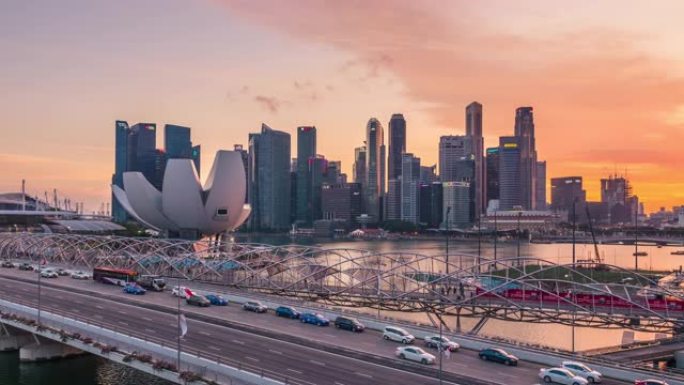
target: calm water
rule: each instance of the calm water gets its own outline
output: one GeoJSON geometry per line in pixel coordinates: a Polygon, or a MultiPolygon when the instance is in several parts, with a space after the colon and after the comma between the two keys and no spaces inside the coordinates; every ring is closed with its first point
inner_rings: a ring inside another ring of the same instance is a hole
{"type": "Polygon", "coordinates": [[[0,353],[0,385],[7,385],[171,385],[170,382],[163,381],[145,373],[119,365],[95,356],[84,356],[51,362],[37,363],[20,363],[18,352],[0,353]]]}
{"type": "MultiPolygon", "coordinates": [[[[20,364],[17,353],[0,353],[0,385],[170,385],[170,383],[97,357],[86,356],[53,362],[36,364],[20,364]]],[[[480,333],[487,335],[506,337],[530,343],[570,350],[572,346],[571,328],[558,325],[548,325],[513,323],[490,320],[480,333]]],[[[389,252],[394,251],[413,252],[429,255],[444,255],[444,240],[366,241],[333,241],[302,238],[295,241],[300,244],[315,245],[327,248],[349,248],[389,252]]],[[[583,328],[575,328],[575,348],[580,350],[620,344],[624,331],[583,328]]],[[[648,251],[648,256],[637,259],[641,269],[672,270],[684,265],[684,256],[669,255],[675,248],[640,247],[639,250],[648,251]]],[[[561,263],[571,261],[571,245],[551,244],[521,244],[521,256],[534,256],[561,263]]],[[[599,251],[607,263],[629,268],[634,267],[633,246],[602,246],[599,251]]],[[[237,236],[236,241],[274,244],[288,244],[294,242],[289,236],[262,236],[253,237],[237,236]]],[[[450,253],[477,254],[477,242],[450,241],[450,253]]],[[[517,246],[515,242],[499,243],[497,254],[500,258],[517,256],[517,246]]],[[[593,245],[576,245],[577,259],[587,258],[593,251],[593,245]]],[[[389,315],[425,323],[426,319],[423,314],[403,313],[389,315]]],[[[494,256],[493,244],[482,243],[481,254],[488,259],[494,256]]],[[[468,330],[478,321],[473,319],[462,319],[463,330],[468,330]]],[[[653,339],[654,335],[650,333],[635,333],[635,340],[653,339]]],[[[455,325],[455,319],[447,319],[449,325],[455,325]]]]}

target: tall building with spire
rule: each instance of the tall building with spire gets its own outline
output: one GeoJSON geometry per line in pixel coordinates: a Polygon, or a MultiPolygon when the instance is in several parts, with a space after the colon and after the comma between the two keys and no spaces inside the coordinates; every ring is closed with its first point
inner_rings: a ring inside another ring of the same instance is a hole
{"type": "Polygon", "coordinates": [[[297,221],[310,225],[312,224],[313,212],[312,214],[313,207],[311,198],[313,193],[312,189],[313,183],[311,179],[312,173],[310,169],[310,159],[316,157],[316,127],[311,126],[297,127],[297,151],[296,174],[296,217],[297,221]]]}
{"type": "Polygon", "coordinates": [[[367,123],[366,132],[366,174],[364,186],[365,204],[365,212],[376,222],[382,220],[382,202],[384,197],[385,185],[385,157],[384,130],[381,123],[375,118],[371,118],[367,123]]]}
{"type": "Polygon", "coordinates": [[[475,218],[479,218],[482,213],[486,211],[487,200],[486,199],[485,169],[484,158],[484,145],[482,121],[483,121],[483,105],[475,101],[466,106],[466,137],[469,137],[471,141],[471,153],[473,157],[475,169],[475,175],[470,187],[474,189],[474,213],[475,218]]]}
{"type": "Polygon", "coordinates": [[[388,166],[388,187],[385,205],[386,213],[386,219],[395,220],[401,218],[401,197],[402,191],[401,184],[399,180],[402,173],[402,154],[406,152],[406,122],[402,114],[397,113],[392,115],[389,124],[389,131],[388,135],[389,143],[389,151],[387,164],[388,166]]]}
{"type": "Polygon", "coordinates": [[[537,156],[535,140],[535,128],[533,112],[533,107],[520,107],[516,109],[514,135],[518,140],[520,156],[520,205],[525,209],[530,210],[534,209],[536,205],[537,179],[537,156]]]}

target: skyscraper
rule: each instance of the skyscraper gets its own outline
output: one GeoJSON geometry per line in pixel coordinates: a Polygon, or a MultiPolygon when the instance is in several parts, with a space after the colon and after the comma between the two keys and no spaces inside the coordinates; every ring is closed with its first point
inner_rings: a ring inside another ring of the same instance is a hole
{"type": "Polygon", "coordinates": [[[468,182],[443,182],[443,220],[442,227],[445,229],[447,217],[449,221],[449,228],[464,228],[472,225],[470,214],[471,201],[470,186],[468,182]],[[449,215],[447,216],[447,212],[450,207],[449,215]]]}
{"type": "Polygon", "coordinates": [[[322,209],[323,219],[332,220],[343,220],[349,225],[356,222],[356,217],[362,214],[362,202],[361,185],[358,183],[344,183],[340,184],[322,185],[322,209]]]}
{"type": "Polygon", "coordinates": [[[632,195],[632,189],[628,180],[624,177],[611,175],[607,178],[601,179],[601,202],[607,205],[609,215],[610,223],[614,224],[623,223],[629,223],[633,222],[633,218],[638,209],[638,198],[632,195]]]}
{"type": "Polygon", "coordinates": [[[457,172],[458,162],[472,154],[472,138],[467,136],[440,136],[439,151],[439,166],[440,180],[443,182],[458,181],[457,172]]]}
{"type": "Polygon", "coordinates": [[[520,144],[521,138],[517,136],[510,137],[500,137],[499,158],[499,208],[502,210],[511,210],[518,206],[522,206],[521,199],[522,190],[521,187],[521,153],[520,144]]]}
{"type": "Polygon", "coordinates": [[[161,186],[161,181],[156,180],[157,174],[158,156],[156,148],[156,125],[152,123],[138,123],[131,127],[128,137],[127,164],[127,171],[140,171],[150,183],[156,186],[161,186]]]}
{"type": "MultiPolygon", "coordinates": [[[[308,163],[310,185],[307,186],[310,193],[308,199],[311,208],[306,223],[313,223],[315,220],[322,219],[321,198],[321,189],[327,177],[328,165],[328,161],[321,155],[317,155],[309,158],[308,163]]],[[[298,185],[297,193],[300,194],[298,185]]]]}
{"type": "Polygon", "coordinates": [[[518,138],[518,145],[520,156],[520,205],[525,209],[534,209],[536,202],[537,155],[535,141],[535,129],[533,113],[533,107],[518,107],[516,111],[514,134],[518,138]]]}
{"type": "Polygon", "coordinates": [[[250,228],[257,230],[284,230],[290,227],[291,202],[290,155],[291,157],[290,137],[288,133],[274,130],[265,124],[262,124],[261,133],[250,133],[249,160],[250,205],[252,205],[253,211],[250,217],[250,228]]]}
{"type": "Polygon", "coordinates": [[[199,175],[201,175],[201,145],[196,145],[192,147],[191,154],[191,159],[192,159],[198,174],[199,175]]]}
{"type": "Polygon", "coordinates": [[[493,148],[488,148],[486,152],[486,198],[488,208],[491,200],[499,200],[499,168],[500,164],[499,153],[499,147],[495,147],[493,148]]]}
{"type": "Polygon", "coordinates": [[[191,128],[177,125],[166,124],[164,128],[164,148],[168,159],[179,158],[187,159],[192,157],[191,128]]]}
{"type": "MultiPolygon", "coordinates": [[[[558,212],[566,212],[571,213],[573,206],[573,202],[577,199],[577,204],[575,208],[577,214],[579,214],[578,210],[582,211],[586,200],[586,191],[583,189],[582,176],[572,176],[568,177],[551,178],[551,210],[558,212]]],[[[569,221],[573,218],[569,217],[569,221]]]]}
{"type": "Polygon", "coordinates": [[[396,179],[402,174],[402,155],[406,150],[406,122],[402,114],[393,114],[389,122],[389,143],[388,168],[388,179],[396,179]]]}
{"type": "MultiPolygon", "coordinates": [[[[128,136],[130,132],[130,129],[126,121],[115,121],[115,170],[112,179],[112,184],[117,186],[123,189],[123,173],[128,170],[127,166],[128,158],[128,136]]],[[[125,223],[128,219],[128,215],[121,205],[112,193],[112,212],[113,220],[118,223],[125,223]]]]}
{"type": "MultiPolygon", "coordinates": [[[[240,154],[242,159],[245,172],[245,175],[248,176],[249,175],[248,170],[248,166],[249,160],[248,151],[244,149],[242,144],[235,144],[234,147],[234,151],[239,153],[240,154]]],[[[247,185],[245,200],[245,204],[249,202],[249,182],[247,185]]]]}
{"type": "Polygon", "coordinates": [[[477,102],[473,102],[466,107],[466,136],[470,138],[472,144],[471,153],[473,157],[475,169],[474,182],[474,215],[477,219],[486,209],[487,202],[486,199],[486,193],[484,159],[484,144],[482,123],[483,117],[482,108],[482,104],[477,102]]]}
{"type": "Polygon", "coordinates": [[[432,228],[438,228],[442,222],[442,206],[443,208],[442,195],[443,187],[441,182],[433,182],[431,183],[421,184],[419,192],[420,207],[419,211],[420,223],[425,226],[432,228]]]}
{"type": "Polygon", "coordinates": [[[376,222],[382,220],[383,216],[381,212],[385,183],[385,160],[384,131],[380,122],[375,118],[371,118],[368,122],[366,132],[366,181],[363,186],[365,197],[365,212],[376,222]]]}
{"type": "Polygon", "coordinates": [[[296,205],[297,209],[296,216],[297,220],[306,224],[311,225],[312,211],[312,201],[311,203],[312,190],[311,171],[309,167],[311,158],[316,156],[316,128],[312,126],[297,127],[297,188],[296,205]]]}
{"type": "Polygon", "coordinates": [[[400,177],[401,205],[401,220],[417,224],[419,219],[419,202],[418,198],[420,174],[420,158],[416,157],[409,153],[404,153],[402,156],[402,173],[400,177]]]}
{"type": "Polygon", "coordinates": [[[353,168],[353,179],[354,183],[364,184],[366,181],[366,146],[363,146],[355,148],[355,152],[353,168]]]}
{"type": "Polygon", "coordinates": [[[536,210],[547,210],[546,193],[546,161],[538,161],[536,167],[536,187],[535,198],[536,200],[534,208],[536,210]]]}

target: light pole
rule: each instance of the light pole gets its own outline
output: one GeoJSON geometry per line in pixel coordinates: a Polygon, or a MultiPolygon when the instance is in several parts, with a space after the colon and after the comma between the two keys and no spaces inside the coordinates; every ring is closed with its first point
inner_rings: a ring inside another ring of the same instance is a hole
{"type": "Polygon", "coordinates": [[[522,213],[523,212],[519,211],[517,217],[517,263],[519,267],[521,263],[520,260],[520,250],[521,244],[520,246],[521,234],[521,219],[522,213]]]}
{"type": "Polygon", "coordinates": [[[443,347],[442,339],[443,337],[443,322],[441,317],[438,317],[440,322],[439,325],[439,342],[438,346],[439,362],[439,384],[442,385],[442,369],[443,351],[442,353],[443,347]]]}
{"type": "Polygon", "coordinates": [[[497,216],[498,210],[494,210],[494,225],[495,229],[494,234],[494,270],[496,270],[497,252],[498,232],[497,216]]]}
{"type": "Polygon", "coordinates": [[[573,207],[572,214],[573,218],[572,233],[572,261],[573,269],[575,268],[576,260],[576,244],[575,246],[576,240],[576,208],[577,198],[576,196],[573,200],[573,207]]]}
{"type": "Polygon", "coordinates": [[[177,326],[178,330],[177,331],[178,336],[177,347],[177,363],[178,373],[180,376],[181,370],[181,340],[182,336],[181,317],[181,294],[180,275],[177,279],[177,326]]]}
{"type": "Polygon", "coordinates": [[[445,269],[447,277],[449,274],[449,217],[451,210],[451,206],[448,206],[446,210],[446,216],[445,220],[446,230],[446,249],[445,262],[446,264],[445,269]]]}
{"type": "Polygon", "coordinates": [[[481,214],[478,217],[478,244],[477,265],[477,270],[478,276],[480,272],[481,256],[481,214]]]}
{"type": "Polygon", "coordinates": [[[639,271],[638,270],[638,256],[639,258],[638,249],[638,207],[635,207],[635,213],[634,218],[635,230],[634,228],[635,236],[635,242],[634,240],[635,250],[634,254],[635,262],[635,272],[639,271]]]}
{"type": "Polygon", "coordinates": [[[38,307],[37,320],[39,326],[41,323],[41,284],[42,270],[41,272],[42,260],[38,267],[38,307]]]}

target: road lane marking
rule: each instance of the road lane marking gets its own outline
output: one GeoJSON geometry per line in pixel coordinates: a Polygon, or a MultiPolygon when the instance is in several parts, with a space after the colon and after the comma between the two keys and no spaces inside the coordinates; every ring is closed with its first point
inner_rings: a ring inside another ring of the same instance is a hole
{"type": "Polygon", "coordinates": [[[211,345],[209,345],[208,348],[213,350],[220,351],[221,351],[221,348],[211,345]]]}
{"type": "Polygon", "coordinates": [[[96,305],[96,308],[99,309],[103,310],[105,308],[99,305],[96,305]]]}
{"type": "Polygon", "coordinates": [[[152,322],[152,319],[148,317],[143,317],[144,320],[150,322],[152,322]]]}
{"type": "Polygon", "coordinates": [[[211,334],[207,332],[203,331],[200,331],[199,333],[206,336],[211,336],[211,334]]]}
{"type": "Polygon", "coordinates": [[[334,385],[346,385],[340,382],[336,381],[335,380],[334,385]]]}
{"type": "Polygon", "coordinates": [[[58,299],[63,300],[64,298],[64,297],[60,295],[58,295],[54,296],[58,299]]]}
{"type": "Polygon", "coordinates": [[[152,329],[147,328],[144,330],[150,333],[156,333],[156,331],[152,329]]]}
{"type": "Polygon", "coordinates": [[[103,319],[103,316],[98,314],[96,315],[94,315],[94,317],[99,319],[103,319]]]}
{"type": "Polygon", "coordinates": [[[287,368],[286,370],[294,373],[301,374],[302,374],[302,372],[298,370],[290,369],[292,368],[287,368]]]}
{"type": "Polygon", "coordinates": [[[259,359],[253,357],[245,356],[245,359],[250,360],[255,362],[259,362],[259,359]]]}
{"type": "Polygon", "coordinates": [[[123,321],[119,321],[120,324],[127,326],[130,325],[128,323],[123,321]]]}
{"type": "Polygon", "coordinates": [[[242,345],[245,345],[245,342],[233,339],[232,342],[235,343],[242,345]]]}
{"type": "Polygon", "coordinates": [[[280,355],[282,355],[282,352],[275,350],[269,349],[269,352],[280,355]]]}
{"type": "Polygon", "coordinates": [[[373,376],[368,374],[359,372],[355,372],[356,375],[368,378],[373,378],[373,376]]]}
{"type": "Polygon", "coordinates": [[[127,312],[122,310],[118,310],[118,313],[121,314],[125,315],[129,314],[127,312]]]}
{"type": "Polygon", "coordinates": [[[310,363],[321,366],[325,366],[325,363],[313,360],[310,360],[310,363]]]}

